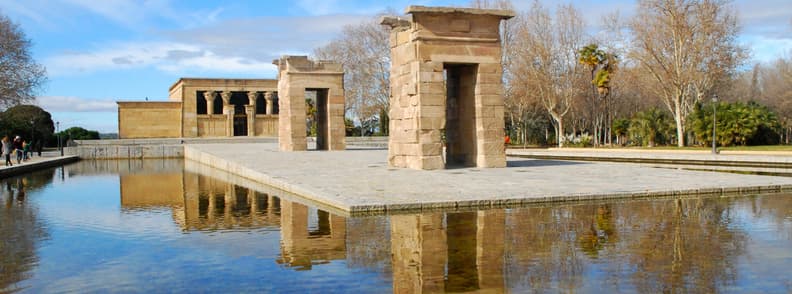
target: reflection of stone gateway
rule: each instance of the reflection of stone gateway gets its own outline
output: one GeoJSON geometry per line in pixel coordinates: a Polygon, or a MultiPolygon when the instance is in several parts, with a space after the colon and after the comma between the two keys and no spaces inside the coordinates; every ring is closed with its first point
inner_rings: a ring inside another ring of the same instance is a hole
{"type": "Polygon", "coordinates": [[[430,170],[443,168],[447,164],[483,167],[505,167],[506,163],[503,145],[504,129],[504,107],[502,83],[501,48],[499,28],[500,21],[514,16],[513,11],[477,9],[411,6],[406,9],[406,14],[412,14],[412,21],[391,17],[384,17],[381,23],[391,27],[391,66],[390,129],[388,161],[390,166],[430,170]]]}
{"type": "Polygon", "coordinates": [[[476,290],[499,292],[504,292],[504,258],[505,212],[501,210],[456,213],[437,213],[417,215],[391,215],[391,234],[393,278],[394,293],[451,292],[464,292],[476,290]]]}

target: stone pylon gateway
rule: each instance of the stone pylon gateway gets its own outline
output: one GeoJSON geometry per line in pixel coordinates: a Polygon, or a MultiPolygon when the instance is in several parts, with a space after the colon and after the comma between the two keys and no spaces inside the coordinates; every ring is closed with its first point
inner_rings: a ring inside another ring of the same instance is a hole
{"type": "Polygon", "coordinates": [[[390,166],[429,170],[442,169],[449,165],[485,167],[506,167],[504,144],[504,105],[502,79],[500,21],[514,17],[513,11],[503,10],[409,6],[405,12],[412,15],[412,21],[394,17],[384,17],[381,24],[391,26],[390,44],[391,48],[390,95],[390,130],[388,160],[390,166]]]}
{"type": "Polygon", "coordinates": [[[315,108],[316,128],[317,133],[316,140],[317,150],[345,150],[344,106],[345,100],[343,84],[344,73],[341,64],[328,61],[311,61],[305,56],[284,56],[272,62],[278,66],[279,122],[279,147],[281,151],[300,151],[307,150],[306,98],[308,93],[311,97],[315,108]]]}

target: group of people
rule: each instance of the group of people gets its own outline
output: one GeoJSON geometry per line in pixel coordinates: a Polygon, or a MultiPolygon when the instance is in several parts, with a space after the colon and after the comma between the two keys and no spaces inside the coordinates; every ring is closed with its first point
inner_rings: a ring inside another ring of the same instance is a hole
{"type": "Polygon", "coordinates": [[[7,135],[2,138],[2,149],[0,149],[0,155],[4,155],[5,161],[5,166],[13,166],[11,156],[14,152],[16,155],[16,159],[18,165],[23,161],[26,161],[32,158],[33,151],[32,145],[25,140],[23,140],[20,136],[16,136],[12,142],[7,135]]]}

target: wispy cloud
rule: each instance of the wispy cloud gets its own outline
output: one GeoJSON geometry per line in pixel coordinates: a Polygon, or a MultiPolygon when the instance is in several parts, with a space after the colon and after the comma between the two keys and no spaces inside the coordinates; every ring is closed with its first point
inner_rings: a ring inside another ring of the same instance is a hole
{"type": "Polygon", "coordinates": [[[271,60],[267,62],[233,54],[219,54],[196,45],[172,42],[124,42],[97,49],[80,52],[67,52],[45,59],[44,62],[51,76],[65,76],[83,73],[144,68],[151,68],[167,72],[176,73],[190,71],[204,71],[224,73],[238,73],[261,74],[262,72],[274,70],[271,60]]]}
{"type": "Polygon", "coordinates": [[[41,96],[36,99],[38,105],[47,111],[62,112],[117,112],[117,103],[111,99],[102,100],[96,99],[88,99],[70,96],[41,96]]]}
{"type": "Polygon", "coordinates": [[[328,15],[311,17],[266,17],[228,20],[197,28],[160,31],[157,35],[166,41],[137,42],[120,41],[71,52],[63,52],[43,60],[51,75],[56,77],[90,72],[150,68],[170,73],[198,72],[203,73],[268,75],[273,77],[276,69],[270,62],[284,54],[310,54],[314,48],[329,42],[343,26],[369,20],[372,16],[362,15],[328,15]]]}

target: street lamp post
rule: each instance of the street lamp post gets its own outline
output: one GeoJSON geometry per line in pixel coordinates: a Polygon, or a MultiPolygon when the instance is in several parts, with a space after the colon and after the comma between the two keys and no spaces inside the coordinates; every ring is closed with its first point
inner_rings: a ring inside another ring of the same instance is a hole
{"type": "Polygon", "coordinates": [[[712,99],[713,105],[713,120],[712,141],[712,154],[718,154],[717,148],[716,145],[716,127],[717,123],[716,118],[716,105],[718,101],[718,96],[714,95],[712,99]]]}
{"type": "Polygon", "coordinates": [[[59,130],[59,122],[56,122],[56,132],[58,144],[57,145],[59,152],[60,150],[60,155],[63,156],[63,150],[61,146],[61,142],[59,130]]]}

